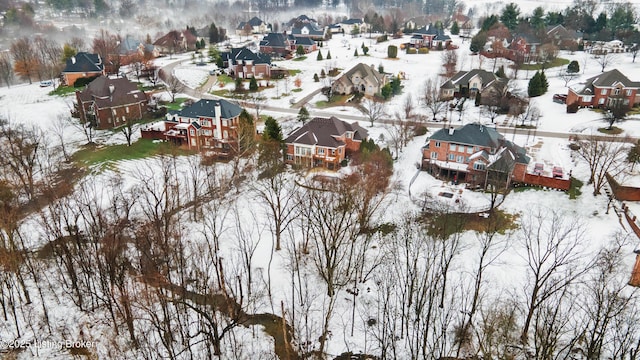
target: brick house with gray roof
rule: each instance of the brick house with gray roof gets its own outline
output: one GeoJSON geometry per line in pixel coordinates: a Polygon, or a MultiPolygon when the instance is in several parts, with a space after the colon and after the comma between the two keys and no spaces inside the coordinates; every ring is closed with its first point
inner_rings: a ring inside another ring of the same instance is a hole
{"type": "Polygon", "coordinates": [[[500,79],[495,73],[480,69],[474,69],[470,71],[460,71],[442,85],[440,89],[442,98],[449,99],[456,97],[461,97],[474,98],[478,92],[482,92],[488,85],[500,79]]]}
{"type": "Polygon", "coordinates": [[[269,33],[263,37],[259,44],[260,49],[260,53],[267,54],[273,56],[285,57],[291,53],[291,44],[286,34],[280,33],[269,33]]]}
{"type": "Polygon", "coordinates": [[[104,64],[99,54],[94,54],[83,52],[78,52],[78,53],[66,60],[66,65],[62,72],[63,81],[66,86],[73,86],[76,80],[80,78],[88,78],[100,76],[105,74],[104,69],[104,64]]]}
{"type": "Polygon", "coordinates": [[[350,123],[340,120],[335,117],[328,118],[314,118],[290,134],[285,140],[287,149],[285,162],[306,167],[324,167],[331,170],[338,169],[342,160],[348,155],[359,150],[361,142],[367,139],[369,133],[357,123],[350,123]]]}
{"type": "Polygon", "coordinates": [[[574,88],[569,88],[566,102],[567,106],[577,103],[578,107],[590,107],[611,108],[619,103],[630,108],[640,103],[640,95],[638,91],[640,87],[640,82],[630,80],[617,69],[614,69],[590,78],[584,83],[574,88]]]}
{"type": "Polygon", "coordinates": [[[243,48],[234,48],[228,53],[221,54],[222,58],[227,60],[228,73],[232,76],[247,79],[254,77],[257,78],[271,78],[271,55],[260,53],[255,53],[244,46],[243,48]]]}
{"type": "Polygon", "coordinates": [[[472,186],[485,187],[488,179],[499,179],[506,184],[516,181],[520,182],[524,179],[530,159],[526,154],[525,149],[507,140],[494,128],[477,123],[471,123],[456,129],[452,127],[439,130],[429,137],[426,144],[422,149],[422,168],[436,174],[468,183],[472,186]]]}
{"type": "Polygon", "coordinates": [[[147,112],[148,99],[145,93],[139,90],[136,83],[134,83],[125,78],[109,78],[104,76],[100,76],[87,85],[83,91],[77,90],[75,93],[76,97],[75,112],[80,118],[82,123],[89,124],[94,124],[97,129],[108,129],[118,127],[127,124],[128,122],[141,120],[147,112]]]}

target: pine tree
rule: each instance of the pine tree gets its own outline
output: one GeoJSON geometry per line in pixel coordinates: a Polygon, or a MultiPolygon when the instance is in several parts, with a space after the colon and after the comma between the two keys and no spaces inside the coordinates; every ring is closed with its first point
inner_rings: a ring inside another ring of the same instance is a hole
{"type": "Polygon", "coordinates": [[[530,80],[528,86],[528,93],[529,97],[536,97],[541,95],[542,93],[542,85],[540,73],[538,70],[530,80]]]}
{"type": "Polygon", "coordinates": [[[278,123],[273,117],[269,116],[265,121],[265,126],[263,134],[263,140],[271,140],[281,142],[283,141],[282,129],[278,123]]]}
{"type": "Polygon", "coordinates": [[[314,82],[319,82],[319,78],[317,73],[314,73],[313,80],[314,78],[314,82]]]}
{"type": "Polygon", "coordinates": [[[458,35],[460,31],[459,25],[458,24],[456,20],[452,25],[450,31],[452,35],[458,35]]]}
{"type": "Polygon", "coordinates": [[[356,48],[354,53],[354,57],[358,57],[359,56],[358,51],[358,49],[356,48]]]}
{"type": "Polygon", "coordinates": [[[495,74],[499,77],[501,78],[505,78],[507,77],[505,72],[504,67],[502,64],[498,69],[495,74]]]}
{"type": "Polygon", "coordinates": [[[547,92],[548,90],[549,84],[545,74],[544,71],[540,73],[540,83],[541,95],[547,92]]]}
{"type": "Polygon", "coordinates": [[[309,120],[310,116],[309,112],[308,111],[305,106],[302,106],[299,111],[298,114],[297,118],[303,125],[309,120]]]}
{"type": "Polygon", "coordinates": [[[323,57],[321,52],[319,49],[317,57],[317,61],[322,61],[323,59],[323,57]]]}
{"type": "Polygon", "coordinates": [[[567,67],[567,73],[579,73],[580,71],[580,67],[578,61],[574,60],[572,61],[571,61],[567,67]]]}
{"type": "Polygon", "coordinates": [[[331,54],[329,49],[327,53],[326,59],[330,60],[331,58],[331,54]]]}
{"type": "Polygon", "coordinates": [[[258,85],[257,81],[255,77],[253,77],[250,79],[249,90],[252,91],[257,91],[258,89],[258,85]]]}

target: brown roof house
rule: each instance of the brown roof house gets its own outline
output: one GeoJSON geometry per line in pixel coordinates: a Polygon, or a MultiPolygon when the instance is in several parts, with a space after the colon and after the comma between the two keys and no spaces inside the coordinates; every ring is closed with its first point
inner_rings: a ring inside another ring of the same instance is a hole
{"type": "Polygon", "coordinates": [[[474,98],[478,92],[482,92],[489,84],[501,80],[495,73],[480,69],[474,69],[470,71],[460,71],[457,73],[450,79],[441,85],[440,92],[442,97],[448,99],[458,97],[474,98]]]}
{"type": "Polygon", "coordinates": [[[68,86],[73,86],[78,78],[89,78],[104,75],[104,64],[101,58],[98,54],[92,54],[84,52],[79,52],[74,56],[66,60],[66,65],[62,73],[64,83],[68,86]]]}
{"type": "Polygon", "coordinates": [[[284,140],[287,147],[286,162],[306,167],[324,167],[331,170],[338,169],[342,160],[344,160],[346,155],[359,150],[361,142],[367,139],[369,133],[357,123],[349,123],[333,117],[329,118],[315,118],[293,132],[284,140]]]}
{"type": "Polygon", "coordinates": [[[382,88],[387,82],[387,78],[381,74],[372,66],[368,66],[362,63],[359,63],[345,73],[334,82],[332,86],[332,92],[346,95],[354,93],[361,93],[367,96],[373,96],[379,93],[382,88]]]}
{"type": "Polygon", "coordinates": [[[188,51],[192,51],[196,49],[196,43],[198,40],[196,36],[188,30],[177,31],[177,30],[173,30],[156,40],[153,44],[160,53],[165,54],[171,54],[188,51]]]}
{"type": "Polygon", "coordinates": [[[104,76],[100,76],[94,80],[82,91],[76,91],[76,111],[82,123],[88,124],[92,124],[99,129],[105,129],[117,127],[123,125],[132,120],[136,121],[142,119],[147,111],[147,105],[148,99],[145,93],[139,90],[136,83],[131,82],[125,78],[109,78],[104,76]]]}
{"type": "Polygon", "coordinates": [[[574,88],[569,88],[566,102],[567,106],[576,104],[580,107],[589,107],[610,108],[621,104],[626,107],[630,108],[636,104],[640,103],[640,95],[638,90],[640,89],[640,82],[630,80],[616,68],[587,79],[585,83],[574,88]]]}

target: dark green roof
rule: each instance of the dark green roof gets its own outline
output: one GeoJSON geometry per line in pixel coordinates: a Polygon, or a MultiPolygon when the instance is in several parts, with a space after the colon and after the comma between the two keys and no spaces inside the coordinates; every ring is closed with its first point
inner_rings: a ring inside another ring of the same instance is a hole
{"type": "Polygon", "coordinates": [[[239,106],[222,99],[216,100],[201,99],[193,104],[181,110],[177,113],[179,116],[191,118],[208,117],[213,118],[217,117],[215,112],[216,106],[220,105],[221,112],[220,117],[223,119],[230,119],[239,115],[242,109],[239,106]]]}
{"type": "Polygon", "coordinates": [[[478,123],[472,123],[453,130],[453,132],[448,128],[441,129],[434,133],[430,138],[432,140],[440,140],[454,143],[494,148],[498,147],[503,136],[494,129],[478,123]]]}

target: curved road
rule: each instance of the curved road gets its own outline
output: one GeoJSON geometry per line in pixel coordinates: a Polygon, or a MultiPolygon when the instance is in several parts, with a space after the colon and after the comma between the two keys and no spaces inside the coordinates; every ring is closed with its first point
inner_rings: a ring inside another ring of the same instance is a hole
{"type": "MultiPolygon", "coordinates": [[[[582,135],[579,133],[550,131],[537,129],[528,129],[509,127],[495,126],[505,137],[513,134],[565,139],[569,139],[582,135]]],[[[208,91],[216,82],[216,76],[210,76],[206,84],[197,89],[191,88],[184,84],[184,89],[182,92],[194,98],[217,99],[224,99],[248,108],[255,108],[254,104],[246,101],[238,101],[217,96],[208,93],[208,91]]],[[[317,90],[305,97],[298,102],[291,108],[285,108],[263,104],[260,105],[260,110],[274,112],[296,116],[300,106],[307,102],[321,90],[317,90]]],[[[311,110],[309,112],[311,117],[327,117],[334,116],[341,119],[368,123],[369,119],[364,116],[332,112],[329,110],[311,110]]],[[[166,84],[168,81],[168,76],[174,77],[174,68],[182,62],[191,60],[179,59],[162,67],[159,76],[166,84]]],[[[596,139],[603,140],[636,143],[640,137],[623,136],[625,137],[602,135],[593,135],[596,139]]],[[[456,122],[447,123],[445,122],[425,122],[424,125],[430,129],[437,129],[444,128],[448,126],[457,126],[456,122]]],[[[375,122],[380,123],[392,124],[395,121],[391,119],[380,119],[375,122]]]]}

